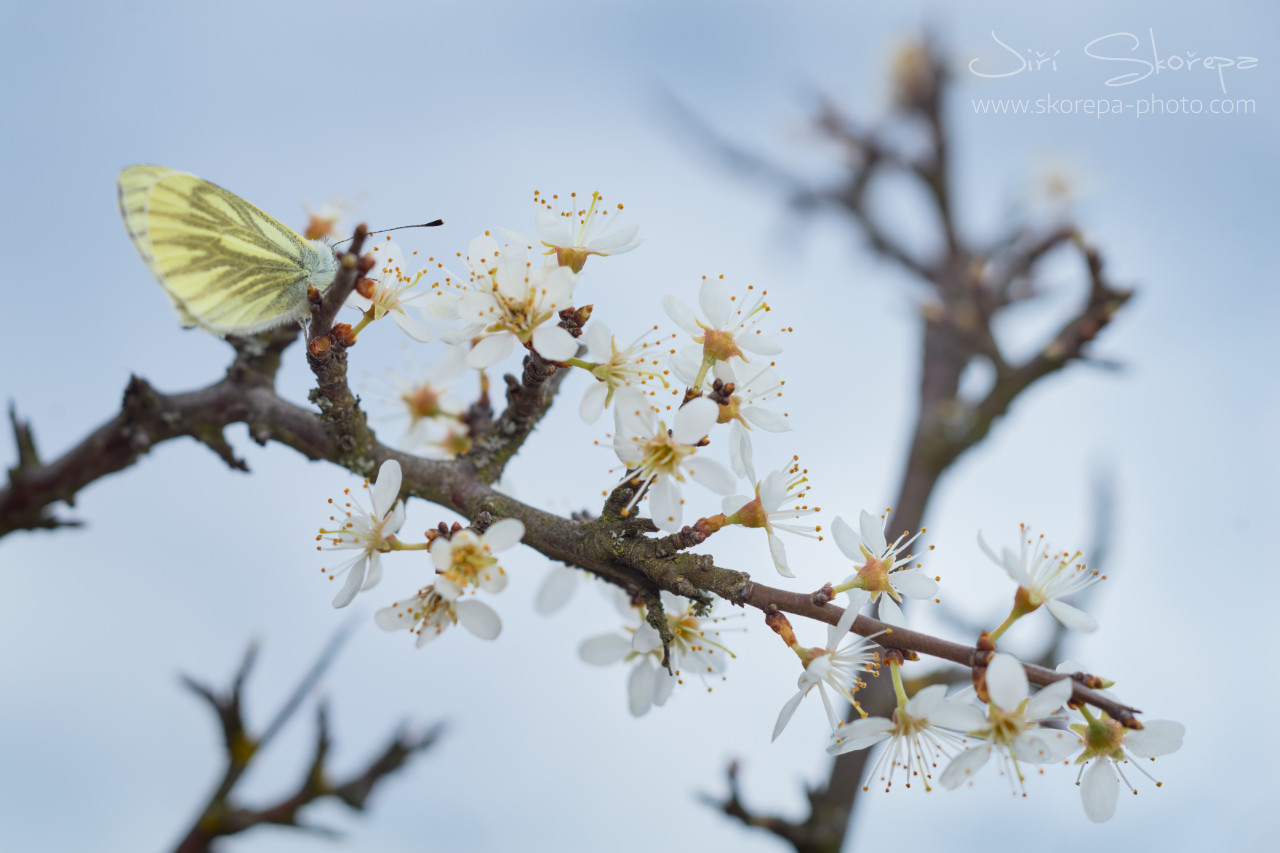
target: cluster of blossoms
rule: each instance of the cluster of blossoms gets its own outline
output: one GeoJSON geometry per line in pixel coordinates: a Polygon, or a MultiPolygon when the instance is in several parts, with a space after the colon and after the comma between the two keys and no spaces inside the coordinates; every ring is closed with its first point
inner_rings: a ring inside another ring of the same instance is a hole
{"type": "Polygon", "coordinates": [[[628,707],[633,716],[644,716],[652,707],[664,705],[677,685],[688,674],[696,675],[705,682],[708,677],[722,676],[733,653],[719,641],[718,618],[711,617],[696,602],[684,601],[667,592],[661,593],[661,618],[665,620],[669,635],[669,666],[663,666],[664,651],[661,636],[650,620],[650,609],[641,601],[635,601],[618,591],[613,597],[626,622],[622,633],[605,634],[585,639],[578,650],[582,659],[591,665],[606,666],[621,662],[634,664],[628,682],[628,707]]]}
{"type": "Polygon", "coordinates": [[[458,622],[483,639],[496,639],[501,629],[500,617],[486,604],[471,597],[479,588],[494,594],[506,587],[507,575],[493,555],[519,544],[525,533],[523,522],[510,518],[496,521],[481,535],[460,528],[429,531],[425,542],[405,543],[396,536],[405,519],[404,504],[397,499],[402,483],[402,470],[396,459],[383,462],[371,491],[372,510],[348,499],[341,507],[345,518],[336,529],[321,529],[317,541],[329,540],[329,547],[317,546],[319,550],[354,550],[357,554],[333,570],[324,570],[331,580],[346,574],[344,585],[332,603],[336,609],[349,605],[359,591],[371,589],[382,578],[380,555],[393,551],[427,550],[436,574],[433,583],[420,589],[413,597],[376,611],[375,621],[387,631],[407,629],[416,634],[419,647],[458,622]]]}
{"type": "MultiPolygon", "coordinates": [[[[576,293],[588,259],[630,252],[640,244],[637,227],[618,228],[598,193],[583,207],[538,195],[537,240],[504,231],[506,244],[487,232],[470,242],[462,276],[435,264],[441,279],[415,293],[426,272],[408,272],[394,243],[380,245],[375,276],[362,282],[351,301],[365,316],[354,332],[387,315],[414,340],[440,339],[451,348],[424,383],[406,386],[398,398],[409,411],[411,432],[430,422],[450,430],[436,445],[452,455],[471,449],[462,407],[445,404],[445,384],[468,367],[482,373],[521,347],[562,369],[578,369],[590,378],[578,411],[588,424],[613,409],[612,448],[625,469],[617,493],[623,516],[646,509],[656,529],[700,542],[729,526],[764,529],[769,559],[780,576],[793,578],[781,533],[821,540],[822,526],[799,521],[822,511],[806,502],[810,478],[795,456],[757,478],[751,433],[790,431],[788,416],[772,409],[785,385],[772,358],[781,353],[781,330],[764,328],[771,311],[763,292],[734,292],[721,277],[703,277],[696,310],[669,294],[661,305],[689,343],[679,347],[655,325],[625,348],[576,293]],[[701,516],[686,527],[686,487],[691,480],[724,497],[720,513],[701,516]],[[710,457],[726,447],[729,466],[710,457]],[[429,319],[414,318],[409,309],[425,309],[429,319]]],[[[1108,820],[1115,808],[1122,763],[1176,751],[1184,730],[1171,720],[1126,726],[1076,700],[1072,671],[1033,694],[1023,664],[994,645],[1010,627],[1042,605],[1067,628],[1092,632],[1098,624],[1063,599],[1103,579],[1074,553],[1056,551],[1022,527],[1019,549],[993,549],[979,536],[980,548],[1018,584],[1008,619],[984,636],[972,687],[949,696],[945,685],[934,684],[909,695],[901,670],[909,656],[874,641],[906,622],[903,599],[936,600],[940,584],[908,550],[925,531],[888,533],[888,516],[861,511],[856,529],[837,515],[829,533],[854,570],[841,584],[826,583],[818,592],[826,602],[843,592],[846,606],[823,646],[805,647],[777,607],[766,609],[766,621],[802,664],[796,692],[783,705],[773,731],[776,740],[807,696],[817,688],[830,727],[832,755],[884,745],[872,772],[890,788],[898,771],[925,787],[959,788],[993,757],[1018,790],[1026,780],[1022,765],[1076,761],[1086,814],[1095,821],[1108,820]],[[897,702],[890,717],[867,716],[858,702],[864,675],[878,676],[887,665],[897,702]],[[860,613],[870,607],[888,628],[865,637],[849,634],[860,613]]],[[[481,638],[496,638],[501,626],[497,613],[474,597],[475,591],[499,592],[508,578],[493,555],[519,543],[526,531],[518,519],[497,520],[482,533],[442,526],[421,543],[405,544],[395,536],[404,522],[399,465],[389,460],[372,488],[372,510],[348,501],[336,529],[320,531],[334,549],[354,549],[357,555],[328,574],[347,577],[333,605],[342,607],[381,579],[380,554],[428,548],[435,578],[412,597],[377,611],[376,620],[385,630],[410,629],[422,645],[458,621],[481,638]]],[[[663,592],[660,597],[622,598],[623,630],[583,641],[580,656],[591,665],[629,664],[628,707],[636,717],[665,704],[685,676],[721,677],[732,654],[720,641],[708,606],[663,592]]],[[[537,608],[547,613],[566,601],[578,573],[557,569],[539,594],[537,608]]]]}
{"type": "MultiPolygon", "coordinates": [[[[830,627],[826,648],[801,647],[784,615],[774,610],[765,619],[799,657],[804,668],[799,691],[783,708],[774,731],[775,740],[809,689],[827,684],[862,716],[847,724],[832,708],[825,689],[821,693],[833,736],[828,751],[837,755],[886,742],[871,772],[889,788],[898,769],[930,791],[939,762],[947,762],[936,782],[951,790],[965,784],[994,754],[1007,778],[1021,790],[1025,779],[1022,764],[1055,764],[1075,757],[1085,814],[1096,823],[1108,820],[1114,814],[1120,780],[1136,794],[1120,766],[1141,757],[1151,759],[1180,749],[1184,727],[1173,721],[1153,720],[1138,728],[1127,728],[1103,712],[1092,713],[1085,703],[1073,701],[1073,676],[1082,669],[1071,661],[1058,666],[1063,676],[1032,694],[1023,664],[1010,654],[992,652],[975,672],[975,685],[948,697],[946,685],[933,684],[908,697],[901,675],[902,654],[891,649],[873,651],[868,638],[844,641],[858,609],[881,592],[880,617],[886,624],[901,624],[900,608],[885,609],[901,596],[930,598],[937,589],[936,579],[925,577],[918,568],[902,569],[913,558],[897,556],[915,537],[901,537],[890,546],[874,516],[862,512],[859,535],[838,519],[832,529],[839,549],[856,562],[866,561],[856,574],[832,590],[849,594],[849,604],[837,625],[830,627]],[[889,663],[897,702],[891,717],[868,717],[857,704],[858,672],[874,671],[889,663]]],[[[1097,625],[1088,615],[1056,599],[1103,579],[1078,561],[1079,554],[1053,552],[1042,538],[1033,541],[1024,525],[1020,552],[1004,549],[999,556],[980,538],[981,548],[1018,583],[1013,612],[996,630],[983,636],[988,648],[1014,622],[1045,604],[1063,624],[1092,631],[1097,625]]]]}

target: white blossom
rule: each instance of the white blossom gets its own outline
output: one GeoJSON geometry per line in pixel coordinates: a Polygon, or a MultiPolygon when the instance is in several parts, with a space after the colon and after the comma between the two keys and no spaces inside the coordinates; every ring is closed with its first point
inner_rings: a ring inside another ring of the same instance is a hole
{"type": "MultiPolygon", "coordinates": [[[[891,718],[869,717],[853,721],[839,730],[836,742],[827,749],[833,756],[870,747],[885,740],[890,741],[882,750],[867,778],[879,776],[888,789],[892,784],[895,771],[900,767],[908,776],[907,787],[911,786],[911,778],[918,775],[926,790],[930,790],[934,767],[940,757],[950,757],[963,741],[958,732],[980,728],[986,719],[977,707],[948,700],[946,685],[926,686],[904,703],[905,694],[900,694],[899,704],[894,710],[891,718]]],[[[901,680],[895,668],[895,688],[900,688],[901,680]]]]}
{"type": "MultiPolygon", "coordinates": [[[[770,553],[776,569],[783,577],[795,577],[788,566],[785,546],[776,533],[784,532],[815,539],[819,538],[816,525],[790,523],[796,519],[819,512],[821,508],[800,503],[807,494],[807,470],[799,466],[798,457],[794,457],[779,470],[771,472],[755,484],[755,495],[751,497],[738,495],[725,498],[721,506],[729,524],[740,524],[749,528],[763,528],[766,532],[770,553]]],[[[748,438],[745,444],[745,466],[751,480],[756,478],[750,460],[750,443],[748,438]]]]}
{"type": "Polygon", "coordinates": [[[436,447],[449,452],[449,438],[464,429],[460,417],[466,406],[450,395],[450,384],[466,370],[465,360],[469,347],[458,345],[450,348],[424,371],[409,367],[407,378],[389,369],[385,377],[374,376],[372,392],[378,403],[377,418],[404,424],[404,436],[399,443],[404,448],[436,447]]]}
{"type": "Polygon", "coordinates": [[[672,639],[669,645],[671,672],[661,666],[663,651],[660,634],[647,620],[645,609],[633,607],[624,595],[622,603],[634,624],[626,625],[622,634],[613,633],[595,636],[583,641],[579,649],[580,657],[590,665],[605,666],[620,662],[635,662],[628,679],[628,709],[633,716],[643,716],[652,708],[664,705],[683,676],[691,673],[701,678],[722,675],[733,653],[718,640],[719,631],[711,628],[719,619],[701,615],[694,602],[684,601],[664,591],[661,595],[663,610],[672,639]]]}
{"type": "Polygon", "coordinates": [[[1146,720],[1141,729],[1126,728],[1104,712],[1098,711],[1096,715],[1086,705],[1077,711],[1084,721],[1070,725],[1071,730],[1079,736],[1083,751],[1074,761],[1081,766],[1077,778],[1085,813],[1090,820],[1097,823],[1105,822],[1113,816],[1117,804],[1120,780],[1135,795],[1139,792],[1125,775],[1122,765],[1130,763],[1142,774],[1155,781],[1136,759],[1151,759],[1177,751],[1181,747],[1186,728],[1179,722],[1168,720],[1146,720]]]}
{"type": "MultiPolygon", "coordinates": [[[[782,395],[782,389],[785,384],[772,365],[756,366],[735,358],[728,361],[715,361],[709,374],[724,385],[732,383],[734,388],[727,401],[720,405],[719,423],[731,423],[740,428],[749,429],[753,426],[772,432],[789,432],[792,428],[785,415],[766,408],[767,404],[775,403],[782,395]]],[[[703,350],[698,347],[684,347],[670,359],[671,374],[678,380],[691,387],[696,386],[702,366],[703,350]]]]}
{"type": "MultiPolygon", "coordinates": [[[[606,256],[627,253],[638,247],[643,242],[637,237],[639,225],[614,228],[623,207],[620,203],[613,208],[618,212],[612,215],[600,192],[593,192],[587,208],[579,207],[580,201],[576,193],[569,194],[567,209],[561,209],[561,198],[556,195],[549,197],[535,191],[535,202],[540,205],[535,222],[541,245],[546,247],[546,254],[554,255],[558,264],[579,274],[590,255],[606,256]]],[[[508,231],[508,236],[519,239],[532,247],[534,242],[508,231]]]]}
{"type": "Polygon", "coordinates": [[[691,400],[677,411],[670,431],[664,421],[657,419],[649,403],[642,397],[628,390],[620,392],[614,408],[615,420],[614,450],[617,456],[632,472],[629,476],[639,487],[627,510],[631,509],[647,487],[650,495],[651,517],[658,527],[669,532],[679,532],[683,513],[683,498],[680,486],[687,475],[720,494],[730,494],[735,484],[732,474],[716,462],[705,458],[694,458],[700,441],[714,428],[718,406],[704,397],[691,400]]]}
{"type": "Polygon", "coordinates": [[[470,588],[477,587],[496,594],[506,586],[507,576],[493,554],[514,547],[523,538],[525,531],[524,524],[517,519],[507,518],[495,522],[480,536],[469,530],[459,530],[448,538],[440,536],[431,543],[430,554],[438,574],[435,584],[436,592],[446,600],[454,601],[470,588]]]}
{"type": "Polygon", "coordinates": [[[407,308],[425,308],[440,295],[421,290],[409,293],[424,275],[422,271],[411,271],[406,265],[404,255],[398,244],[388,240],[375,245],[372,250],[376,263],[373,271],[372,286],[366,297],[357,288],[348,299],[348,303],[362,312],[372,311],[371,319],[375,321],[389,315],[401,331],[420,343],[434,341],[437,333],[426,323],[410,315],[407,308]]]}
{"type": "Polygon", "coordinates": [[[1097,622],[1091,616],[1059,599],[1083,590],[1105,577],[1078,561],[1081,553],[1053,552],[1043,535],[1036,538],[1030,538],[1030,528],[1020,524],[1020,551],[1016,553],[1004,547],[998,556],[978,533],[979,546],[987,556],[1003,568],[1018,585],[1030,611],[1044,604],[1055,618],[1066,627],[1085,632],[1093,632],[1097,627],[1097,622]]]}
{"type": "Polygon", "coordinates": [[[1011,767],[1010,779],[1020,784],[1025,780],[1019,762],[1051,763],[1065,759],[1076,747],[1076,738],[1063,730],[1040,727],[1044,721],[1062,719],[1058,712],[1072,694],[1072,682],[1069,678],[1058,680],[1029,697],[1029,684],[1022,664],[1012,655],[996,653],[988,664],[985,677],[988,696],[987,717],[982,726],[967,732],[971,737],[981,738],[984,742],[957,755],[939,777],[940,784],[950,789],[958,787],[983,766],[994,751],[1011,767]]]}
{"type": "Polygon", "coordinates": [[[516,344],[528,345],[549,361],[564,361],[574,356],[578,346],[576,339],[559,324],[558,312],[571,307],[576,277],[567,267],[547,266],[534,269],[523,246],[500,246],[492,236],[482,235],[471,242],[467,258],[471,270],[470,287],[463,290],[456,307],[456,315],[466,326],[450,333],[448,339],[455,343],[479,338],[466,358],[467,365],[477,369],[488,367],[509,355],[516,344]]]}
{"type": "Polygon", "coordinates": [[[910,536],[903,532],[891,545],[884,535],[883,526],[887,523],[863,510],[860,515],[860,533],[856,534],[841,517],[834,518],[832,534],[838,547],[846,557],[861,565],[857,572],[834,589],[848,593],[850,609],[859,610],[868,600],[879,601],[879,619],[889,624],[905,625],[904,616],[898,604],[904,596],[915,599],[933,598],[939,585],[919,567],[905,568],[916,556],[902,553],[924,530],[910,536]]]}
{"type": "Polygon", "coordinates": [[[427,586],[410,599],[379,609],[375,614],[375,621],[383,630],[392,631],[407,629],[417,635],[416,644],[419,648],[437,637],[452,625],[459,622],[478,638],[489,640],[495,639],[502,629],[499,615],[487,605],[475,599],[455,600],[446,599],[432,586],[427,586]]]}
{"type": "MultiPolygon", "coordinates": [[[[398,461],[386,460],[380,468],[377,479],[371,491],[372,510],[367,510],[357,502],[346,501],[340,509],[345,517],[337,529],[320,529],[317,541],[329,540],[329,547],[316,546],[318,550],[357,550],[357,554],[346,562],[326,572],[331,580],[346,572],[347,579],[332,603],[335,608],[346,607],[360,590],[372,588],[381,579],[380,553],[392,550],[395,535],[405,520],[404,505],[397,500],[402,482],[402,473],[398,461]]],[[[331,516],[331,521],[337,521],[336,516],[331,516]]]]}
{"type": "MultiPolygon", "coordinates": [[[[665,388],[668,384],[662,375],[657,351],[659,342],[645,341],[648,331],[620,351],[608,327],[602,320],[594,320],[586,327],[582,340],[586,343],[588,356],[595,365],[588,369],[595,380],[586,390],[580,406],[580,415],[585,422],[593,424],[610,404],[616,392],[622,388],[629,388],[643,394],[646,386],[656,381],[665,388]]],[[[649,332],[658,330],[656,325],[649,332]]]]}
{"type": "Polygon", "coordinates": [[[745,353],[760,355],[773,355],[782,351],[774,336],[765,336],[758,325],[771,310],[764,300],[765,295],[762,291],[754,304],[735,308],[736,297],[730,297],[727,286],[722,278],[706,278],[702,283],[699,293],[699,304],[706,321],[702,320],[682,301],[670,295],[664,296],[663,307],[668,316],[697,343],[703,345],[701,363],[692,386],[696,390],[700,389],[707,372],[716,363],[735,358],[747,361],[745,353]]]}
{"type": "Polygon", "coordinates": [[[812,648],[799,653],[805,668],[797,682],[798,690],[784,705],[779,714],[771,740],[776,740],[791,719],[804,697],[817,686],[833,735],[837,733],[841,723],[840,715],[836,714],[826,690],[830,686],[837,696],[852,704],[856,704],[854,693],[861,685],[856,673],[870,671],[876,667],[876,646],[867,639],[855,636],[840,648],[840,644],[849,634],[849,629],[858,614],[848,607],[836,625],[828,627],[828,641],[825,648],[812,648]]]}

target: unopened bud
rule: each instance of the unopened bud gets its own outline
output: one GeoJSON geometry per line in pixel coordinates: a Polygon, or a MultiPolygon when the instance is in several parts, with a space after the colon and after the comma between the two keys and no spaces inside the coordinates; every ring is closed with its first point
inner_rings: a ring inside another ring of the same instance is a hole
{"type": "Polygon", "coordinates": [[[336,341],[345,346],[349,347],[354,345],[357,338],[350,324],[342,323],[335,323],[330,336],[336,341]]]}
{"type": "Polygon", "coordinates": [[[795,646],[797,642],[793,629],[786,617],[775,605],[770,605],[764,612],[766,624],[779,635],[788,647],[795,646]]]}

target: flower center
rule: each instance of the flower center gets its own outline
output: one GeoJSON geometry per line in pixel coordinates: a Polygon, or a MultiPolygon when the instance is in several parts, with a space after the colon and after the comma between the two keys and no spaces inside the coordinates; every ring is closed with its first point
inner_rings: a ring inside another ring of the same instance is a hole
{"type": "Polygon", "coordinates": [[[704,360],[725,361],[732,357],[738,357],[746,361],[741,352],[732,333],[716,329],[706,329],[703,339],[704,360]]]}
{"type": "Polygon", "coordinates": [[[658,475],[670,476],[679,482],[685,482],[680,470],[680,462],[696,450],[693,446],[675,443],[670,436],[665,434],[665,430],[660,430],[660,434],[645,442],[645,451],[641,467],[646,473],[648,478],[658,475]]]}

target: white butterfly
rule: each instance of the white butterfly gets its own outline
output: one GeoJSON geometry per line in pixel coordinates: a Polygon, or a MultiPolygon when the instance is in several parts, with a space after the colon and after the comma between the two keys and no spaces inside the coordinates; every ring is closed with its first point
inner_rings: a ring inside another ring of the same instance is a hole
{"type": "Polygon", "coordinates": [[[195,176],[155,165],[138,165],[123,169],[118,178],[119,202],[125,225],[139,252],[169,296],[184,326],[198,326],[218,335],[246,335],[309,318],[308,285],[324,293],[335,279],[339,264],[332,248],[320,241],[309,241],[237,195],[195,176]]]}

